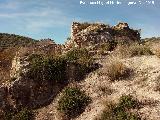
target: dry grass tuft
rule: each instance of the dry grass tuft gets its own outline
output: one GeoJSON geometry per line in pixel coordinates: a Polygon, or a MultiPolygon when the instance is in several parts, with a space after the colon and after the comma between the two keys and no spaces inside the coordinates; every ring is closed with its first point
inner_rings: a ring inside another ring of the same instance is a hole
{"type": "Polygon", "coordinates": [[[129,57],[130,56],[129,47],[130,46],[124,45],[118,45],[116,49],[115,50],[113,55],[116,57],[123,58],[129,57]]]}
{"type": "Polygon", "coordinates": [[[114,81],[115,80],[125,79],[125,78],[129,77],[130,73],[130,69],[125,66],[122,62],[115,60],[116,61],[112,61],[112,63],[108,66],[107,70],[108,68],[107,75],[109,76],[110,80],[114,81]]]}

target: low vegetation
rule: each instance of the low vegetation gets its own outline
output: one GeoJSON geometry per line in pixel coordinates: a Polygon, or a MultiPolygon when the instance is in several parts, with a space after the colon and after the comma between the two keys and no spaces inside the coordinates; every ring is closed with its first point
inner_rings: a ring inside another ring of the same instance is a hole
{"type": "Polygon", "coordinates": [[[37,55],[31,55],[29,59],[31,63],[30,69],[29,70],[27,74],[27,77],[32,79],[38,82],[42,82],[46,80],[51,82],[54,83],[58,83],[66,80],[65,72],[66,68],[64,67],[66,67],[66,63],[65,59],[61,58],[62,57],[52,58],[53,57],[44,58],[43,56],[37,55]]]}
{"type": "Polygon", "coordinates": [[[156,84],[155,89],[154,87],[154,91],[156,91],[160,92],[160,76],[158,76],[155,82],[156,84]]]}
{"type": "Polygon", "coordinates": [[[67,61],[72,62],[76,62],[80,64],[86,64],[88,67],[93,61],[93,60],[91,56],[89,55],[89,51],[88,50],[83,48],[81,49],[75,49],[77,48],[73,49],[67,52],[66,56],[65,56],[67,60],[67,61]]]}
{"type": "Polygon", "coordinates": [[[48,80],[54,82],[52,83],[63,82],[67,80],[67,69],[71,66],[69,65],[73,65],[77,68],[72,70],[74,71],[75,69],[77,76],[81,77],[88,73],[94,69],[92,66],[93,64],[92,57],[91,57],[86,49],[82,49],[78,50],[79,49],[75,49],[70,51],[65,55],[64,56],[52,57],[43,57],[42,55],[38,55],[34,54],[29,57],[29,60],[31,64],[30,68],[27,74],[28,77],[35,80],[40,81],[48,80]]]}
{"type": "Polygon", "coordinates": [[[143,44],[145,44],[149,45],[153,43],[159,43],[160,37],[152,37],[150,38],[146,38],[141,40],[143,44]]]}
{"type": "Polygon", "coordinates": [[[125,66],[122,62],[115,60],[113,60],[110,64],[107,69],[108,69],[107,74],[109,76],[110,80],[114,81],[115,80],[125,79],[125,78],[129,77],[131,71],[130,70],[130,69],[125,66]]]}
{"type": "Polygon", "coordinates": [[[93,71],[99,67],[94,65],[94,61],[92,57],[91,55],[90,57],[89,51],[86,49],[71,49],[73,50],[68,51],[66,55],[64,56],[67,62],[68,63],[72,66],[76,67],[75,68],[75,76],[77,76],[77,80],[80,80],[84,78],[87,73],[88,75],[88,73],[93,71]]]}
{"type": "Polygon", "coordinates": [[[153,54],[149,47],[148,47],[144,45],[134,44],[129,47],[130,55],[131,57],[135,56],[148,55],[153,55],[153,54]]]}
{"type": "Polygon", "coordinates": [[[127,45],[118,45],[115,50],[114,53],[114,55],[120,57],[118,58],[123,58],[130,57],[130,55],[129,46],[127,45]]]}
{"type": "Polygon", "coordinates": [[[18,112],[14,112],[16,113],[12,112],[6,113],[5,116],[4,120],[33,120],[34,118],[34,112],[33,114],[32,110],[30,110],[26,108],[21,110],[18,112]]]}
{"type": "Polygon", "coordinates": [[[0,47],[1,49],[4,48],[13,47],[20,46],[18,47],[23,46],[24,46],[35,43],[36,41],[34,39],[30,38],[17,35],[14,34],[0,33],[0,47]]]}
{"type": "Polygon", "coordinates": [[[153,52],[151,50],[148,46],[136,43],[133,43],[129,45],[124,45],[126,44],[122,45],[118,45],[115,51],[114,51],[116,55],[117,55],[122,58],[129,57],[139,56],[146,55],[153,55],[153,52]]]}
{"type": "Polygon", "coordinates": [[[90,97],[85,94],[84,93],[84,92],[77,88],[71,87],[66,89],[65,89],[62,94],[62,96],[59,101],[58,104],[58,110],[63,113],[69,118],[73,118],[79,115],[83,112],[85,108],[90,102],[91,101],[90,97]]]}
{"type": "Polygon", "coordinates": [[[124,95],[120,98],[119,103],[115,104],[111,103],[106,105],[106,108],[101,115],[99,119],[98,117],[98,120],[139,120],[141,119],[138,114],[134,113],[131,112],[131,109],[133,109],[137,108],[138,104],[137,100],[136,100],[130,95],[124,95]]]}
{"type": "Polygon", "coordinates": [[[124,108],[130,109],[133,108],[133,109],[138,107],[138,103],[139,104],[137,100],[134,99],[133,96],[129,95],[123,95],[120,97],[119,104],[120,106],[124,108]]]}

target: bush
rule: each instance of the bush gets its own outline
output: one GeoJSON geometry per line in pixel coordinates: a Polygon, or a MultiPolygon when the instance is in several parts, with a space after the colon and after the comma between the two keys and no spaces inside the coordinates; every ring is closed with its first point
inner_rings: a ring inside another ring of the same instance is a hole
{"type": "Polygon", "coordinates": [[[130,109],[135,108],[135,105],[136,107],[138,102],[137,101],[133,99],[133,97],[129,95],[128,97],[128,95],[126,96],[127,95],[123,96],[120,98],[120,102],[117,104],[112,104],[114,103],[108,104],[107,104],[106,108],[101,115],[99,120],[140,120],[140,117],[136,114],[131,113],[130,110],[130,109]]]}
{"type": "Polygon", "coordinates": [[[77,48],[73,49],[67,52],[65,58],[66,56],[67,61],[69,62],[73,62],[81,64],[88,66],[93,62],[92,59],[93,58],[89,55],[89,51],[86,49],[75,49],[77,48]]]}
{"type": "Polygon", "coordinates": [[[32,111],[31,111],[27,109],[24,109],[22,110],[16,114],[12,117],[12,120],[32,120],[33,119],[33,115],[32,111]]]}
{"type": "Polygon", "coordinates": [[[14,113],[9,111],[10,112],[5,112],[4,116],[1,118],[4,118],[4,120],[12,120],[12,118],[14,115],[14,113]]]}
{"type": "Polygon", "coordinates": [[[160,58],[160,44],[158,43],[152,47],[152,49],[156,56],[160,58]]]}
{"type": "Polygon", "coordinates": [[[122,45],[118,45],[118,46],[115,51],[114,53],[116,53],[116,55],[120,55],[118,56],[123,58],[127,57],[131,57],[145,55],[153,55],[153,53],[148,46],[137,44],[139,43],[134,43],[130,44],[126,45],[127,44],[122,45]]]}
{"type": "Polygon", "coordinates": [[[5,120],[32,120],[33,119],[33,115],[34,115],[32,111],[33,110],[30,110],[26,108],[24,109],[23,109],[20,111],[16,113],[12,112],[9,112],[5,114],[5,120]]]}
{"type": "Polygon", "coordinates": [[[130,70],[121,62],[117,61],[113,61],[108,67],[108,71],[107,74],[110,78],[112,80],[119,80],[125,78],[129,76],[130,70]]]}
{"type": "Polygon", "coordinates": [[[68,88],[64,90],[63,93],[63,94],[58,103],[58,110],[59,110],[63,113],[69,118],[73,118],[77,116],[83,112],[86,106],[90,103],[91,99],[85,94],[77,88],[68,88]]]}
{"type": "Polygon", "coordinates": [[[129,109],[138,107],[138,103],[137,100],[133,99],[133,96],[129,95],[123,95],[121,96],[119,102],[120,100],[119,105],[120,107],[129,109]]]}
{"type": "Polygon", "coordinates": [[[134,44],[129,47],[130,55],[131,57],[135,56],[148,55],[153,55],[153,54],[149,47],[142,45],[136,44],[134,44]]]}
{"type": "Polygon", "coordinates": [[[42,82],[46,80],[51,82],[53,83],[64,82],[62,81],[66,80],[65,67],[66,67],[66,61],[65,59],[60,57],[54,58],[48,58],[50,57],[43,58],[42,56],[36,55],[32,55],[29,59],[31,64],[30,67],[29,72],[28,70],[27,77],[28,77],[32,79],[36,80],[40,82],[42,82]]]}
{"type": "Polygon", "coordinates": [[[38,82],[43,83],[43,81],[49,81],[53,83],[60,83],[67,82],[70,72],[71,70],[71,73],[75,73],[74,76],[76,78],[75,76],[79,76],[77,78],[77,80],[79,80],[83,79],[85,75],[94,70],[96,69],[98,69],[93,67],[93,62],[92,58],[89,54],[89,52],[85,49],[73,49],[66,53],[66,55],[55,57],[44,57],[41,55],[32,54],[28,59],[30,62],[30,68],[28,72],[27,73],[27,77],[31,79],[35,80],[38,82]]]}
{"type": "Polygon", "coordinates": [[[69,51],[68,51],[65,56],[65,58],[68,64],[69,63],[70,65],[74,65],[75,66],[75,70],[77,70],[73,72],[77,73],[74,75],[78,76],[77,79],[78,80],[80,80],[84,78],[85,76],[85,75],[94,70],[98,68],[92,67],[94,66],[92,57],[89,55],[89,51],[86,49],[73,49],[69,51]]]}

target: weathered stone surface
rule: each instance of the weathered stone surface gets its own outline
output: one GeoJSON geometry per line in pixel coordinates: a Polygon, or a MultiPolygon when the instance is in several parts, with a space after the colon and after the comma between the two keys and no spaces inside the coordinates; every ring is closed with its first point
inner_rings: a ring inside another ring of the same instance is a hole
{"type": "Polygon", "coordinates": [[[23,107],[23,108],[27,106],[32,108],[41,106],[47,103],[56,95],[59,90],[61,86],[56,85],[52,85],[52,84],[48,82],[44,82],[43,84],[39,84],[33,80],[26,79],[23,77],[19,77],[19,78],[12,82],[7,85],[3,86],[0,87],[0,109],[4,110],[9,109],[15,109],[15,110],[20,108],[23,107]]]}
{"type": "Polygon", "coordinates": [[[18,52],[17,54],[13,60],[12,63],[12,68],[10,72],[11,78],[12,81],[8,82],[5,83],[0,86],[0,109],[8,109],[9,106],[9,109],[19,109],[19,108],[27,106],[28,107],[35,107],[43,105],[50,101],[57,93],[61,87],[62,85],[57,84],[55,85],[49,81],[47,81],[39,82],[32,79],[28,78],[26,74],[30,67],[29,68],[30,63],[28,61],[28,56],[18,56],[20,55],[18,52]]]}
{"type": "Polygon", "coordinates": [[[129,27],[128,23],[124,23],[120,22],[115,26],[112,28],[120,30],[123,29],[129,29],[129,27]]]}
{"type": "Polygon", "coordinates": [[[65,45],[65,49],[68,50],[71,48],[77,47],[80,48],[85,47],[89,48],[94,46],[97,45],[101,45],[102,43],[106,43],[110,41],[125,42],[139,41],[140,39],[140,35],[138,30],[136,30],[130,29],[127,23],[118,23],[118,25],[111,27],[108,25],[107,25],[100,23],[92,23],[94,24],[87,23],[83,23],[73,22],[71,29],[71,39],[66,42],[65,45]]]}

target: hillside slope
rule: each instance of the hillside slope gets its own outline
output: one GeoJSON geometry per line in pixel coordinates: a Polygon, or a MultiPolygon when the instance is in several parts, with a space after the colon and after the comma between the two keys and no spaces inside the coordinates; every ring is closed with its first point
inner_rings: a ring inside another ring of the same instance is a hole
{"type": "MultiPolygon", "coordinates": [[[[132,31],[135,38],[135,42],[131,40],[129,31],[130,31],[128,24],[122,23],[115,28],[113,27],[108,29],[115,29],[118,33],[114,36],[111,37],[112,31],[109,35],[105,29],[103,32],[103,25],[98,24],[99,28],[93,25],[89,26],[85,31],[80,32],[74,31],[78,34],[72,36],[65,45],[56,44],[53,40],[49,39],[42,40],[38,42],[30,38],[7,34],[0,34],[0,105],[0,118],[6,119],[25,119],[26,115],[31,120],[43,120],[125,120],[151,120],[160,119],[160,96],[160,81],[160,55],[159,42],[157,40],[141,42],[138,30],[132,31]],[[109,110],[107,105],[114,107],[109,110]],[[127,104],[131,107],[123,106],[127,104]],[[86,30],[89,30],[89,35],[86,30]],[[79,35],[78,40],[76,35],[79,35]],[[126,35],[124,31],[128,33],[126,35]],[[103,41],[105,37],[107,39],[103,41]]],[[[72,31],[76,27],[72,26],[72,31]]]]}
{"type": "Polygon", "coordinates": [[[0,84],[5,81],[10,79],[10,75],[9,74],[11,73],[9,73],[11,65],[11,62],[15,55],[17,50],[18,50],[18,47],[22,47],[33,44],[36,42],[34,39],[30,38],[17,35],[14,34],[0,33],[0,84]]]}
{"type": "MultiPolygon", "coordinates": [[[[108,76],[106,75],[108,59],[107,57],[102,60],[101,63],[103,66],[102,68],[95,72],[90,74],[86,79],[81,82],[76,84],[81,88],[91,97],[93,102],[86,108],[85,112],[84,112],[77,118],[74,119],[77,120],[95,120],[102,112],[104,108],[104,104],[106,100],[107,101],[117,102],[121,95],[126,94],[126,95],[130,94],[137,98],[141,103],[142,105],[138,112],[142,119],[153,120],[160,119],[160,96],[159,90],[157,90],[158,84],[159,86],[160,68],[160,59],[156,56],[140,56],[142,57],[137,57],[121,59],[119,60],[122,61],[129,68],[133,69],[134,73],[131,77],[125,80],[117,81],[113,82],[109,80],[108,76]],[[102,88],[106,89],[104,90],[104,92],[102,88]]],[[[38,113],[36,117],[36,120],[40,120],[44,119],[49,120],[58,120],[59,115],[56,110],[57,102],[57,101],[59,97],[57,97],[51,104],[45,107],[38,110],[38,113]]]]}
{"type": "Polygon", "coordinates": [[[19,46],[26,46],[28,44],[32,44],[36,41],[35,40],[31,38],[25,37],[19,35],[11,34],[4,33],[0,33],[0,48],[14,47],[19,46]]]}

